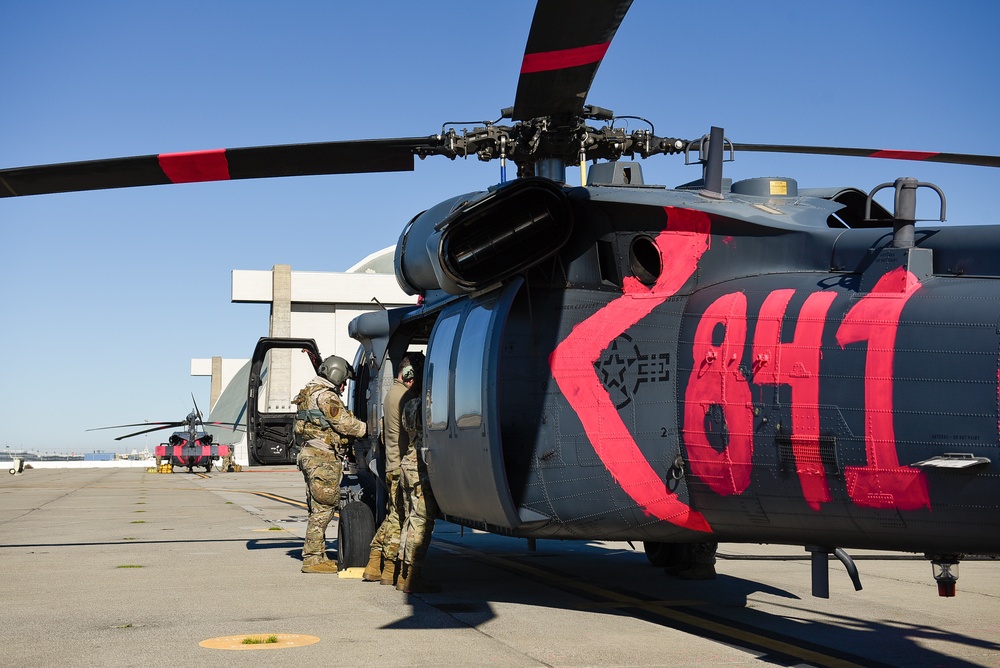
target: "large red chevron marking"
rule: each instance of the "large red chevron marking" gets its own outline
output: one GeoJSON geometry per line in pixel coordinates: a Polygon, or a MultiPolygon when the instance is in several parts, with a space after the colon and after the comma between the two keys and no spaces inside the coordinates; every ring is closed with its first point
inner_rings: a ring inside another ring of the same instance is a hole
{"type": "Polygon", "coordinates": [[[663,269],[653,287],[647,287],[632,277],[625,278],[622,295],[576,326],[551,354],[549,361],[551,372],[560,389],[580,419],[587,435],[601,461],[624,491],[649,515],[685,528],[707,532],[713,531],[706,519],[681,501],[676,494],[668,490],[662,476],[655,471],[644,456],[621,418],[595,370],[595,363],[612,341],[677,292],[694,273],[710,242],[710,221],[706,213],[664,206],[667,217],[666,229],[655,238],[663,269]]]}

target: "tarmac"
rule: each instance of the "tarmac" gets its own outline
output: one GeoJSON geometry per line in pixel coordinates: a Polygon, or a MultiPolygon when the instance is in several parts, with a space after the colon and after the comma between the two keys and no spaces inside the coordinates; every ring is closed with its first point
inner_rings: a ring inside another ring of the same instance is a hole
{"type": "MultiPolygon", "coordinates": [[[[929,563],[915,555],[853,552],[864,588],[857,592],[839,561],[830,560],[830,598],[811,597],[809,558],[801,546],[720,545],[717,580],[691,582],[668,576],[648,562],[640,544],[519,539],[495,536],[438,521],[426,575],[441,585],[441,593],[410,595],[360,579],[356,568],[338,575],[300,573],[301,547],[306,525],[303,478],[293,467],[243,469],[240,473],[148,473],[143,469],[34,469],[0,478],[0,626],[4,634],[0,666],[480,666],[950,666],[1000,666],[1000,564],[987,560],[962,562],[956,597],[939,598],[929,563]]],[[[330,554],[336,551],[336,525],[327,532],[330,554]]]]}

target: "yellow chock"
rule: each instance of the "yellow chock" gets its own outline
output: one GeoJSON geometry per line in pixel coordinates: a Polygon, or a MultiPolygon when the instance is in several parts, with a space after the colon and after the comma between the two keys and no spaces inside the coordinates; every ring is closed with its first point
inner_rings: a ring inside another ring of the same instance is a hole
{"type": "Polygon", "coordinates": [[[338,578],[355,579],[362,579],[364,571],[364,567],[350,567],[339,571],[338,572],[338,578]]]}

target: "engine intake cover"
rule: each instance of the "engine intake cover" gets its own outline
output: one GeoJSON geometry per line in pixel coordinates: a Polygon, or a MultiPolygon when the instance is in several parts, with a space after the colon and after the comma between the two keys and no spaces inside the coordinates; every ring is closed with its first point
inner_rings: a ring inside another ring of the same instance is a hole
{"type": "Polygon", "coordinates": [[[568,198],[559,185],[549,179],[533,177],[514,181],[489,191],[450,200],[428,210],[413,220],[404,231],[397,247],[396,267],[397,279],[403,290],[411,295],[438,288],[450,294],[467,294],[498,283],[522,272],[555,254],[567,241],[572,230],[572,211],[568,198]]]}

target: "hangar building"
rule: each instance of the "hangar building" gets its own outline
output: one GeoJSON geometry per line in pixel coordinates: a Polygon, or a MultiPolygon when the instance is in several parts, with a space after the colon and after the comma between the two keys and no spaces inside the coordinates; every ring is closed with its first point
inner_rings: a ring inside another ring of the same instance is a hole
{"type": "MultiPolygon", "coordinates": [[[[270,303],[269,337],[314,338],[323,357],[335,354],[352,361],[359,344],[347,334],[349,321],[364,312],[414,304],[417,299],[402,291],[394,277],[394,246],[375,252],[344,272],[294,272],[290,265],[276,265],[270,270],[233,270],[232,275],[232,301],[238,303],[270,303]]],[[[250,359],[227,359],[212,357],[191,360],[191,374],[195,376],[211,376],[210,421],[229,422],[245,422],[250,359]]],[[[304,355],[295,354],[293,350],[275,350],[270,352],[262,374],[264,380],[259,410],[281,412],[295,410],[290,401],[315,374],[304,355]]],[[[249,463],[245,433],[219,427],[209,427],[217,443],[234,443],[236,462],[245,465],[249,463]]]]}

